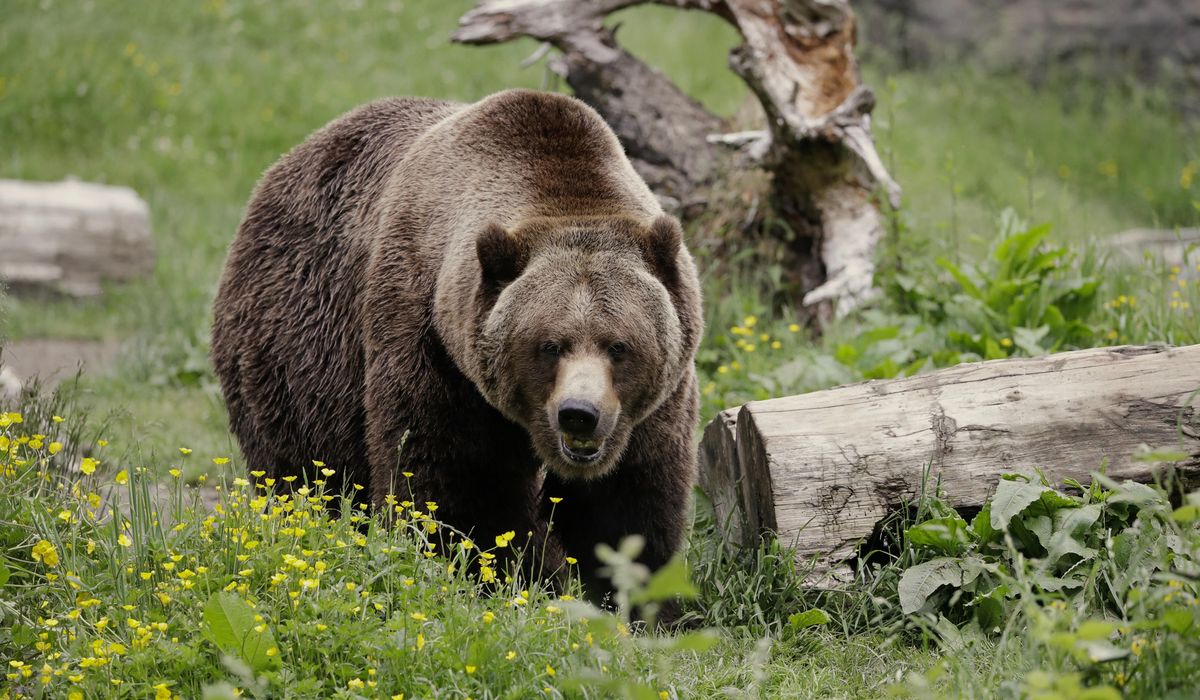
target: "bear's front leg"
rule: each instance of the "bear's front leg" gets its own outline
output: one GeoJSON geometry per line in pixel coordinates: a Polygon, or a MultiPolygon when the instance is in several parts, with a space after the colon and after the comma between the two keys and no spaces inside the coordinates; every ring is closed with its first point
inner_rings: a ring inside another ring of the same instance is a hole
{"type": "Polygon", "coordinates": [[[602,566],[595,554],[596,545],[603,543],[615,548],[626,535],[641,535],[646,543],[638,560],[654,571],[669,561],[679,549],[690,523],[690,498],[697,471],[693,434],[698,415],[698,396],[694,376],[690,372],[671,397],[635,429],[624,455],[613,471],[600,478],[588,481],[565,480],[552,473],[548,475],[543,490],[543,510],[548,514],[553,506],[552,534],[557,534],[567,555],[577,558],[580,575],[590,597],[599,600],[611,593],[611,584],[600,577],[597,570],[602,566]],[[563,499],[558,504],[549,503],[551,497],[563,499]]]}
{"type": "MultiPolygon", "coordinates": [[[[435,343],[412,343],[420,349],[405,353],[375,353],[369,358],[366,407],[371,470],[371,497],[381,507],[390,493],[399,501],[412,500],[415,507],[476,541],[482,549],[492,548],[496,536],[513,531],[514,537],[506,547],[497,551],[499,568],[511,564],[517,551],[525,551],[521,566],[527,578],[543,578],[561,566],[561,551],[547,539],[545,524],[540,520],[537,499],[540,488],[539,467],[525,431],[500,415],[459,372],[435,343]],[[437,504],[432,512],[428,503],[437,504]]],[[[442,540],[448,544],[458,539],[445,532],[442,540]]]]}

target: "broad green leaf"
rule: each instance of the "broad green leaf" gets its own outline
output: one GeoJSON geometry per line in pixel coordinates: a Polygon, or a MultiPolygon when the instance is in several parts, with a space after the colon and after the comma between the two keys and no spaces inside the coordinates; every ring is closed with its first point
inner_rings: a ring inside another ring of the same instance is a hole
{"type": "Polygon", "coordinates": [[[1022,327],[1017,327],[1013,329],[1013,343],[1023,352],[1029,356],[1034,357],[1045,354],[1046,350],[1041,343],[1042,339],[1046,337],[1050,330],[1049,326],[1043,325],[1033,329],[1022,327]]]}
{"type": "Polygon", "coordinates": [[[1115,493],[1109,496],[1106,500],[1107,504],[1126,503],[1138,505],[1166,502],[1166,498],[1161,492],[1147,485],[1131,481],[1125,481],[1120,484],[1115,493]]]}
{"type": "Polygon", "coordinates": [[[1090,529],[1097,522],[1103,510],[1099,504],[1090,504],[1077,508],[1063,509],[1054,513],[1055,530],[1069,533],[1075,535],[1080,535],[1090,529]]]}
{"type": "Polygon", "coordinates": [[[1186,504],[1174,510],[1172,514],[1172,519],[1181,523],[1191,523],[1200,520],[1200,505],[1192,504],[1186,504]]]}
{"type": "Polygon", "coordinates": [[[205,634],[222,652],[239,658],[254,670],[259,671],[278,667],[278,654],[267,653],[275,646],[272,631],[264,626],[261,631],[256,630],[255,612],[250,605],[232,592],[217,592],[210,597],[203,612],[205,634]]]}
{"type": "Polygon", "coordinates": [[[689,580],[687,564],[682,557],[676,557],[653,575],[644,588],[630,596],[630,601],[634,604],[663,601],[679,596],[686,598],[694,598],[699,592],[689,580]]]}
{"type": "Polygon", "coordinates": [[[1012,519],[1035,501],[1039,499],[1046,488],[1039,484],[1022,481],[1004,479],[999,482],[997,489],[990,500],[990,522],[993,529],[1002,531],[1006,529],[1012,519]]]}
{"type": "Polygon", "coordinates": [[[1138,461],[1154,463],[1167,462],[1173,463],[1178,462],[1182,462],[1190,458],[1190,454],[1179,451],[1158,450],[1135,455],[1134,459],[1138,461]]]}
{"type": "Polygon", "coordinates": [[[990,521],[990,513],[991,505],[990,502],[985,504],[972,520],[971,527],[976,534],[981,543],[987,543],[997,538],[1000,532],[993,528],[990,521]]]}
{"type": "Polygon", "coordinates": [[[1044,548],[1048,548],[1051,538],[1053,530],[1052,520],[1047,516],[1039,515],[1032,517],[1026,515],[1020,522],[1037,538],[1037,542],[1044,548]]]}
{"type": "Polygon", "coordinates": [[[959,267],[945,257],[940,257],[934,262],[949,273],[968,295],[977,299],[982,299],[983,295],[979,288],[975,285],[959,267]]]}
{"type": "Polygon", "coordinates": [[[1051,488],[1046,488],[1039,498],[1039,500],[1047,513],[1053,513],[1061,509],[1072,509],[1081,506],[1081,501],[1074,497],[1063,494],[1051,488]]]}
{"type": "Polygon", "coordinates": [[[4,587],[8,581],[11,575],[10,570],[4,560],[0,557],[0,588],[4,587]]]}
{"type": "Polygon", "coordinates": [[[1107,621],[1091,619],[1085,621],[1078,626],[1076,633],[1079,638],[1086,641],[1097,641],[1107,639],[1116,629],[1115,625],[1107,621]]]}
{"type": "Polygon", "coordinates": [[[906,535],[910,543],[916,546],[934,549],[946,554],[956,554],[962,551],[970,541],[967,522],[960,517],[956,515],[949,517],[934,518],[922,522],[908,529],[906,535]]]}
{"type": "Polygon", "coordinates": [[[1164,611],[1162,615],[1162,621],[1167,627],[1177,634],[1181,634],[1194,624],[1194,616],[1190,610],[1180,607],[1176,607],[1164,611]]]}
{"type": "Polygon", "coordinates": [[[911,614],[921,609],[932,594],[943,585],[962,587],[978,576],[978,569],[972,573],[965,568],[962,560],[955,558],[941,557],[914,566],[904,571],[897,586],[902,610],[906,614],[911,614]]]}
{"type": "Polygon", "coordinates": [[[983,630],[989,632],[1002,626],[1005,620],[1004,599],[1007,592],[1007,586],[1001,585],[984,595],[977,595],[971,604],[975,609],[975,619],[983,630]]]}
{"type": "Polygon", "coordinates": [[[1077,578],[1071,577],[1059,577],[1048,574],[1040,573],[1035,573],[1032,577],[1033,582],[1046,592],[1057,592],[1066,589],[1076,589],[1083,587],[1083,581],[1077,578]]]}
{"type": "Polygon", "coordinates": [[[819,608],[815,608],[798,613],[789,616],[789,624],[794,629],[802,629],[814,626],[827,624],[831,619],[827,613],[819,608]]]}

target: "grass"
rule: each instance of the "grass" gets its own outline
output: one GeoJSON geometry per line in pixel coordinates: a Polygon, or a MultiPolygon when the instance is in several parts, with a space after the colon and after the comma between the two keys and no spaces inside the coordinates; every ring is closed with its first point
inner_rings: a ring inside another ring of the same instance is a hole
{"type": "MultiPolygon", "coordinates": [[[[522,584],[494,596],[476,596],[477,554],[451,575],[443,558],[425,559],[423,527],[392,532],[306,510],[307,535],[282,535],[283,521],[250,518],[256,487],[231,482],[243,474],[207,360],[209,307],[227,245],[258,174],[305,135],[351,107],[382,95],[415,94],[470,100],[508,86],[557,87],[540,66],[519,69],[533,42],[486,48],[455,47],[445,40],[469,2],[129,3],[104,0],[92,3],[7,3],[0,10],[0,177],[51,180],[68,176],[132,186],[150,203],[157,250],[155,274],[84,303],[3,299],[0,337],[119,338],[127,349],[114,372],[64,386],[58,408],[27,407],[24,423],[5,427],[11,448],[0,492],[0,558],[11,574],[0,590],[0,661],[21,661],[7,693],[39,688],[42,661],[51,664],[51,695],[196,693],[227,682],[253,692],[260,674],[223,660],[219,644],[205,637],[204,607],[221,587],[258,604],[282,658],[268,694],[318,695],[391,692],[524,698],[544,691],[602,696],[639,687],[671,697],[1035,696],[1034,683],[1060,684],[1044,697],[1083,697],[1068,686],[1114,684],[1051,642],[1101,610],[1052,607],[1048,598],[1013,613],[1012,635],[950,645],[931,619],[898,614],[895,585],[910,557],[843,591],[820,595],[801,586],[790,554],[776,546],[736,553],[721,549],[701,506],[686,558],[698,595],[689,606],[701,624],[719,630],[716,650],[663,649],[673,638],[615,633],[587,647],[556,596],[533,588],[527,606],[508,605],[522,584]],[[183,483],[225,483],[227,517],[215,519],[166,502],[155,517],[142,497],[127,516],[130,547],[119,541],[125,525],[89,505],[88,493],[149,492],[160,477],[170,493],[190,494],[183,483]],[[64,471],[66,451],[40,466],[27,436],[71,429],[66,445],[98,448],[99,470],[83,477],[64,471]],[[331,565],[319,586],[290,597],[301,577],[283,554],[331,565]],[[92,643],[98,639],[109,662],[70,682],[92,643]],[[800,630],[788,618],[817,607],[831,615],[830,623],[800,630]],[[599,663],[615,670],[609,692],[585,677],[599,663]],[[31,558],[43,538],[56,549],[57,566],[31,558]],[[428,654],[414,665],[412,634],[425,629],[428,654]],[[282,588],[267,577],[282,566],[290,579],[282,588]],[[187,585],[167,562],[194,572],[187,585]],[[421,584],[396,587],[400,571],[421,584]],[[242,534],[265,544],[250,553],[242,534]],[[586,684],[570,691],[568,675],[586,684]]],[[[1018,80],[956,67],[925,73],[897,72],[882,64],[865,67],[879,98],[874,125],[881,152],[906,192],[881,259],[882,299],[813,339],[796,327],[790,309],[772,306],[771,278],[749,260],[706,275],[708,333],[699,360],[706,415],[740,402],[990,356],[1029,353],[1026,334],[1052,322],[1042,313],[1055,289],[1077,292],[1095,280],[1087,302],[1069,317],[1080,325],[1054,349],[1131,342],[1200,343],[1200,290],[1187,270],[1099,262],[1102,239],[1128,227],[1200,224],[1200,143],[1193,127],[1176,122],[1151,90],[1054,85],[1035,90],[1018,80]],[[1062,250],[1062,262],[1024,277],[1001,278],[997,243],[1045,221],[1054,226],[1035,253],[1062,250]],[[973,298],[939,255],[986,292],[1012,281],[1019,294],[973,298]]],[[[724,64],[734,33],[710,16],[638,7],[618,14],[620,39],[720,115],[733,115],[748,97],[724,64]]],[[[1152,679],[1189,678],[1181,663],[1158,657],[1152,679]]]]}

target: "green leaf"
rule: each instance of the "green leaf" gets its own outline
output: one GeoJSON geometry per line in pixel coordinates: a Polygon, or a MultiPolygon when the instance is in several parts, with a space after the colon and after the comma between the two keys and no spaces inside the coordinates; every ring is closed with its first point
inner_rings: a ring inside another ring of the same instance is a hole
{"type": "Polygon", "coordinates": [[[1021,522],[1037,539],[1037,542],[1044,548],[1048,548],[1051,538],[1053,525],[1049,517],[1042,515],[1031,517],[1026,516],[1021,522]]]}
{"type": "Polygon", "coordinates": [[[712,649],[720,640],[720,636],[714,630],[699,630],[701,631],[692,632],[674,637],[670,650],[677,651],[692,651],[698,653],[703,653],[712,649]]]}
{"type": "Polygon", "coordinates": [[[1001,585],[984,595],[979,595],[970,603],[975,609],[975,618],[983,631],[991,631],[1003,626],[1005,619],[1004,600],[1007,593],[1007,586],[1001,585]]]}
{"type": "Polygon", "coordinates": [[[1121,483],[1117,488],[1115,493],[1109,496],[1106,500],[1107,504],[1128,503],[1140,506],[1149,503],[1161,503],[1166,501],[1165,496],[1159,491],[1147,485],[1127,480],[1121,483]]]}
{"type": "Polygon", "coordinates": [[[1049,592],[1057,592],[1067,589],[1077,589],[1083,587],[1083,581],[1073,577],[1059,577],[1043,573],[1035,573],[1032,577],[1033,582],[1043,590],[1049,592]]]}
{"type": "Polygon", "coordinates": [[[898,590],[902,611],[906,614],[911,614],[921,609],[933,593],[943,585],[952,585],[956,587],[962,587],[978,576],[980,569],[964,566],[964,559],[941,557],[911,567],[902,573],[898,586],[898,590]]]}
{"type": "Polygon", "coordinates": [[[1046,489],[1043,485],[1021,481],[1004,479],[1000,481],[995,492],[990,500],[990,524],[993,529],[1002,531],[1006,529],[1013,518],[1034,502],[1038,500],[1046,489]]]}
{"type": "Polygon", "coordinates": [[[211,595],[203,611],[205,636],[224,653],[240,658],[256,672],[279,666],[278,655],[269,655],[267,651],[276,645],[269,627],[257,632],[254,609],[246,602],[232,592],[218,592],[211,595]]]}
{"type": "Polygon", "coordinates": [[[971,523],[971,528],[976,534],[981,543],[987,543],[997,539],[1000,532],[991,526],[990,517],[991,504],[989,502],[984,504],[980,511],[976,514],[971,523]]]}
{"type": "Polygon", "coordinates": [[[10,570],[4,560],[0,557],[0,588],[4,587],[10,578],[11,574],[10,570]]]}
{"type": "Polygon", "coordinates": [[[1162,615],[1162,621],[1167,627],[1177,634],[1181,634],[1191,627],[1194,621],[1193,613],[1186,609],[1181,607],[1177,607],[1166,610],[1162,615]]]}
{"type": "Polygon", "coordinates": [[[647,583],[644,588],[630,596],[630,603],[639,604],[669,600],[677,596],[690,599],[698,596],[698,589],[689,581],[687,564],[682,557],[676,557],[656,572],[647,583]]]}
{"type": "Polygon", "coordinates": [[[829,623],[831,619],[827,613],[819,608],[815,608],[791,615],[788,617],[790,626],[794,629],[802,629],[814,626],[823,625],[829,623]]]}
{"type": "Polygon", "coordinates": [[[1061,509],[1073,509],[1081,506],[1081,501],[1074,497],[1063,494],[1051,488],[1045,488],[1039,499],[1047,514],[1052,514],[1061,509]]]}
{"type": "Polygon", "coordinates": [[[1077,636],[1081,639],[1087,641],[1097,641],[1107,639],[1116,630],[1116,626],[1109,622],[1103,620],[1089,619],[1080,624],[1076,631],[1077,636]]]}
{"type": "Polygon", "coordinates": [[[945,268],[968,295],[977,299],[981,299],[983,295],[979,288],[973,283],[961,269],[945,257],[938,257],[935,262],[939,267],[945,268]]]}
{"type": "Polygon", "coordinates": [[[1043,325],[1035,329],[1020,327],[1013,328],[1013,342],[1020,350],[1031,357],[1035,357],[1045,354],[1046,350],[1041,343],[1042,339],[1046,337],[1050,330],[1049,326],[1043,325]]]}
{"type": "Polygon", "coordinates": [[[1098,520],[1102,512],[1102,507],[1098,504],[1090,504],[1082,507],[1060,510],[1054,513],[1055,530],[1066,532],[1073,535],[1081,535],[1091,528],[1098,520]]]}
{"type": "Polygon", "coordinates": [[[1191,523],[1200,520],[1200,505],[1192,504],[1187,504],[1175,509],[1172,514],[1172,519],[1181,523],[1191,523]]]}
{"type": "Polygon", "coordinates": [[[961,552],[970,541],[969,526],[960,516],[955,516],[929,519],[910,528],[905,532],[909,542],[916,546],[934,549],[946,554],[956,554],[961,552]]]}
{"type": "Polygon", "coordinates": [[[1172,463],[1179,462],[1183,462],[1191,457],[1188,453],[1177,451],[1158,450],[1135,455],[1134,458],[1137,461],[1154,463],[1167,462],[1172,463]]]}

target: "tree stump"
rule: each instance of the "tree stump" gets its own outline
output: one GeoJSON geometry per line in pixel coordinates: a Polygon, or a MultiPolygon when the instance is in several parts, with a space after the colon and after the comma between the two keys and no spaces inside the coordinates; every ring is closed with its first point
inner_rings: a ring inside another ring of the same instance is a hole
{"type": "Polygon", "coordinates": [[[72,181],[41,183],[0,180],[0,281],[17,293],[63,294],[75,297],[88,297],[100,295],[104,281],[125,281],[150,273],[154,266],[154,250],[150,230],[148,206],[131,189],[72,181]]]}
{"type": "Polygon", "coordinates": [[[795,547],[798,565],[811,568],[810,580],[819,584],[849,580],[858,547],[888,515],[920,496],[927,467],[929,489],[939,480],[947,502],[955,508],[979,508],[992,493],[1001,474],[1040,469],[1054,484],[1070,478],[1085,483],[1102,468],[1113,479],[1152,480],[1154,465],[1134,458],[1141,447],[1184,451],[1190,457],[1176,466],[1189,481],[1200,481],[1200,345],[1176,348],[1129,346],[1085,350],[1029,359],[1011,359],[972,363],[902,379],[878,380],[797,396],[754,402],[721,413],[706,429],[700,449],[701,486],[710,497],[729,541],[751,546],[768,533],[795,547]]]}
{"type": "Polygon", "coordinates": [[[790,280],[805,304],[826,313],[835,301],[838,313],[847,312],[872,294],[875,248],[885,229],[873,195],[878,187],[898,207],[900,191],[877,154],[870,132],[871,91],[861,84],[854,53],[856,22],[847,0],[656,0],[658,4],[713,13],[735,26],[745,41],[731,52],[730,65],[760,101],[766,124],[762,130],[727,133],[729,125],[678,89],[671,81],[621,48],[604,20],[609,13],[652,0],[484,0],[462,18],[452,40],[470,44],[497,43],[528,35],[562,51],[549,66],[565,78],[578,97],[593,106],[613,128],[638,171],[667,206],[687,218],[730,205],[729,196],[720,197],[741,170],[764,170],[768,184],[762,205],[752,204],[747,226],[766,231],[784,243],[790,280]]]}

